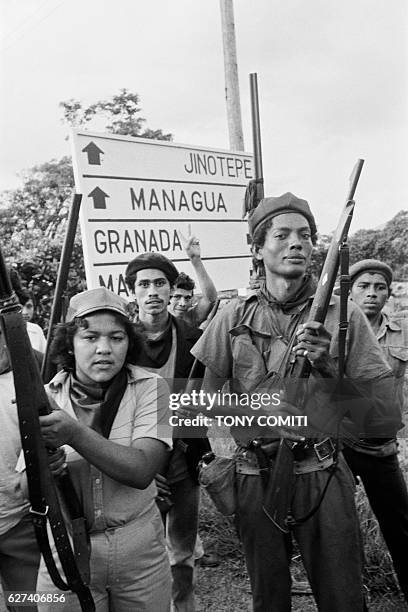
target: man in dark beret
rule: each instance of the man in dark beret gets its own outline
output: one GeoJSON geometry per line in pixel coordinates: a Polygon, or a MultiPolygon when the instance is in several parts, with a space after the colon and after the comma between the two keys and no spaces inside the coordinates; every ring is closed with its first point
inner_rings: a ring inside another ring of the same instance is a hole
{"type": "MultiPolygon", "coordinates": [[[[127,284],[138,306],[138,313],[134,322],[144,334],[147,343],[137,364],[150,371],[154,371],[167,380],[173,393],[182,392],[194,361],[190,350],[201,334],[201,330],[191,327],[168,312],[168,307],[175,282],[179,275],[177,269],[171,261],[159,253],[148,252],[135,257],[127,266],[125,276],[127,284]]],[[[171,504],[166,520],[167,536],[173,580],[172,599],[176,611],[194,612],[194,552],[198,529],[199,488],[197,477],[197,464],[202,455],[210,449],[206,436],[192,439],[174,440],[173,451],[166,477],[158,475],[156,479],[160,500],[164,503],[167,499],[171,504]]],[[[204,368],[196,372],[197,377],[202,376],[204,368]]]]}
{"type": "MultiPolygon", "coordinates": [[[[408,602],[408,495],[406,483],[398,461],[397,430],[395,436],[349,440],[344,451],[345,457],[354,475],[361,478],[368,498],[390,552],[401,589],[408,602]]],[[[395,377],[395,394],[402,411],[404,401],[403,392],[404,377],[408,361],[408,319],[396,313],[392,316],[388,315],[384,308],[391,293],[392,269],[386,263],[373,259],[364,259],[350,266],[351,298],[364,312],[374,332],[395,377]]]]}
{"type": "MultiPolygon", "coordinates": [[[[253,255],[265,265],[265,282],[247,297],[233,300],[215,317],[191,351],[207,367],[202,391],[217,394],[226,383],[239,395],[260,396],[260,391],[277,392],[277,376],[286,378],[297,356],[307,357],[311,367],[311,376],[305,383],[305,401],[294,407],[283,398],[276,406],[272,401],[261,411],[258,406],[249,412],[256,419],[247,427],[232,425],[231,433],[236,442],[236,522],[243,547],[251,583],[254,611],[259,612],[285,612],[291,608],[291,586],[290,565],[293,535],[297,541],[318,608],[323,612],[358,612],[364,609],[362,577],[362,558],[352,476],[334,441],[343,413],[331,392],[338,376],[338,343],[339,299],[331,299],[324,325],[307,319],[316,285],[308,272],[317,231],[315,219],[307,201],[288,192],[281,196],[263,199],[250,215],[249,224],[253,255]],[[285,508],[286,523],[285,528],[269,511],[264,494],[268,491],[276,463],[282,469],[289,465],[287,483],[294,483],[285,508]],[[285,455],[285,465],[278,463],[279,438],[286,438],[285,447],[292,456],[285,455]],[[265,427],[258,414],[282,419],[280,424],[265,427]],[[293,416],[306,417],[309,428],[305,431],[297,426],[293,416]],[[321,416],[321,429],[316,427],[316,414],[321,416]],[[322,400],[317,407],[316,400],[319,396],[322,400]]],[[[345,366],[345,375],[366,382],[361,391],[364,405],[368,396],[378,408],[383,408],[392,384],[391,371],[363,314],[357,306],[350,307],[349,337],[345,366]]],[[[227,406],[230,415],[239,409],[239,403],[227,406]]],[[[217,405],[218,414],[225,413],[225,406],[217,405]]]]}

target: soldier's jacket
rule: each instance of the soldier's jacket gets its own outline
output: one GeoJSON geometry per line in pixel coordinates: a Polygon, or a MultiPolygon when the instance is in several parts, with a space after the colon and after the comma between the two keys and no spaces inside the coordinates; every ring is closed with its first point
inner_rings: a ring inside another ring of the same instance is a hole
{"type": "MultiPolygon", "coordinates": [[[[217,315],[192,350],[193,354],[219,377],[240,382],[240,390],[252,393],[261,386],[266,373],[279,370],[292,335],[300,323],[307,320],[311,299],[287,311],[266,301],[261,292],[257,291],[249,297],[233,301],[217,315]]],[[[356,401],[347,401],[351,410],[370,412],[369,432],[371,436],[392,436],[403,424],[392,402],[393,382],[390,369],[386,362],[373,332],[365,316],[355,304],[349,304],[349,326],[346,353],[345,374],[360,386],[363,396],[356,401]]],[[[320,429],[322,435],[335,434],[348,407],[332,401],[331,394],[323,388],[322,379],[314,375],[312,370],[308,391],[308,400],[303,410],[313,428],[320,429]]],[[[332,335],[330,354],[335,361],[338,357],[339,299],[332,297],[324,325],[332,335]]],[[[358,424],[358,433],[368,435],[367,421],[358,424]]],[[[231,431],[237,441],[243,441],[241,435],[231,431]]],[[[253,432],[251,437],[266,435],[261,432],[253,432]]],[[[247,430],[246,435],[251,435],[247,430]]]]}
{"type": "Polygon", "coordinates": [[[403,382],[408,362],[408,317],[402,314],[396,313],[390,316],[383,312],[383,320],[377,335],[377,339],[383,351],[385,357],[392,369],[396,380],[396,391],[398,399],[402,408],[404,404],[403,382]]]}

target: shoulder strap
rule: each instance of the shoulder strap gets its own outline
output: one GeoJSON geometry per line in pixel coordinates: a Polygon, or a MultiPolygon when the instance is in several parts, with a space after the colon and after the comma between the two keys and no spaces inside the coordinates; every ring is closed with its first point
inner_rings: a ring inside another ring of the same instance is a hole
{"type": "Polygon", "coordinates": [[[38,543],[51,577],[56,586],[61,589],[74,591],[77,595],[83,612],[94,612],[95,606],[89,589],[83,581],[72,550],[60,507],[54,480],[48,465],[47,452],[41,436],[38,414],[46,414],[48,410],[48,403],[44,387],[36,385],[36,381],[41,381],[40,373],[35,358],[26,358],[27,354],[33,357],[30,343],[20,313],[10,312],[3,315],[4,325],[13,373],[22,445],[25,458],[29,495],[31,506],[30,510],[38,543]],[[55,565],[49,544],[46,526],[47,518],[50,524],[59,557],[67,582],[62,579],[55,565]]]}
{"type": "Polygon", "coordinates": [[[101,406],[101,433],[105,438],[109,438],[109,437],[114,420],[116,416],[127,386],[127,372],[125,368],[122,368],[120,372],[116,375],[108,389],[104,400],[101,406]]]}
{"type": "Polygon", "coordinates": [[[344,376],[345,361],[346,343],[348,324],[348,310],[347,305],[350,286],[349,265],[349,248],[346,242],[343,242],[340,248],[340,305],[338,349],[338,362],[339,380],[342,380],[344,376]]]}

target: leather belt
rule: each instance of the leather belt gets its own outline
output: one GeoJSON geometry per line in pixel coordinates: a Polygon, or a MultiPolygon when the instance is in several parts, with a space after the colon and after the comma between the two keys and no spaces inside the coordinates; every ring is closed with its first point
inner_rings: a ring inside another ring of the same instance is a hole
{"type": "Polygon", "coordinates": [[[303,443],[296,444],[292,450],[295,461],[299,462],[316,458],[321,462],[333,456],[335,448],[331,438],[327,438],[315,443],[311,441],[307,441],[303,443]]]}
{"type": "MultiPolygon", "coordinates": [[[[300,474],[328,469],[334,463],[335,447],[332,440],[329,437],[319,442],[307,441],[296,444],[293,450],[294,454],[294,474],[300,474]]],[[[239,448],[236,454],[236,472],[248,475],[260,475],[260,468],[258,460],[254,451],[249,449],[239,448]]],[[[279,444],[279,440],[270,440],[261,445],[271,464],[276,456],[279,444]]]]}

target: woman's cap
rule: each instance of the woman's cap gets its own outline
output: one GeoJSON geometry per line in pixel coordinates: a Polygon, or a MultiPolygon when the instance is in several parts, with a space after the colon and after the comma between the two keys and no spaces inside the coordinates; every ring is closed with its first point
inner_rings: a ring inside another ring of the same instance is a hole
{"type": "Polygon", "coordinates": [[[118,313],[127,317],[127,302],[121,297],[104,287],[88,290],[77,294],[70,299],[66,318],[66,322],[70,322],[76,318],[85,316],[98,311],[106,310],[118,313]]]}

